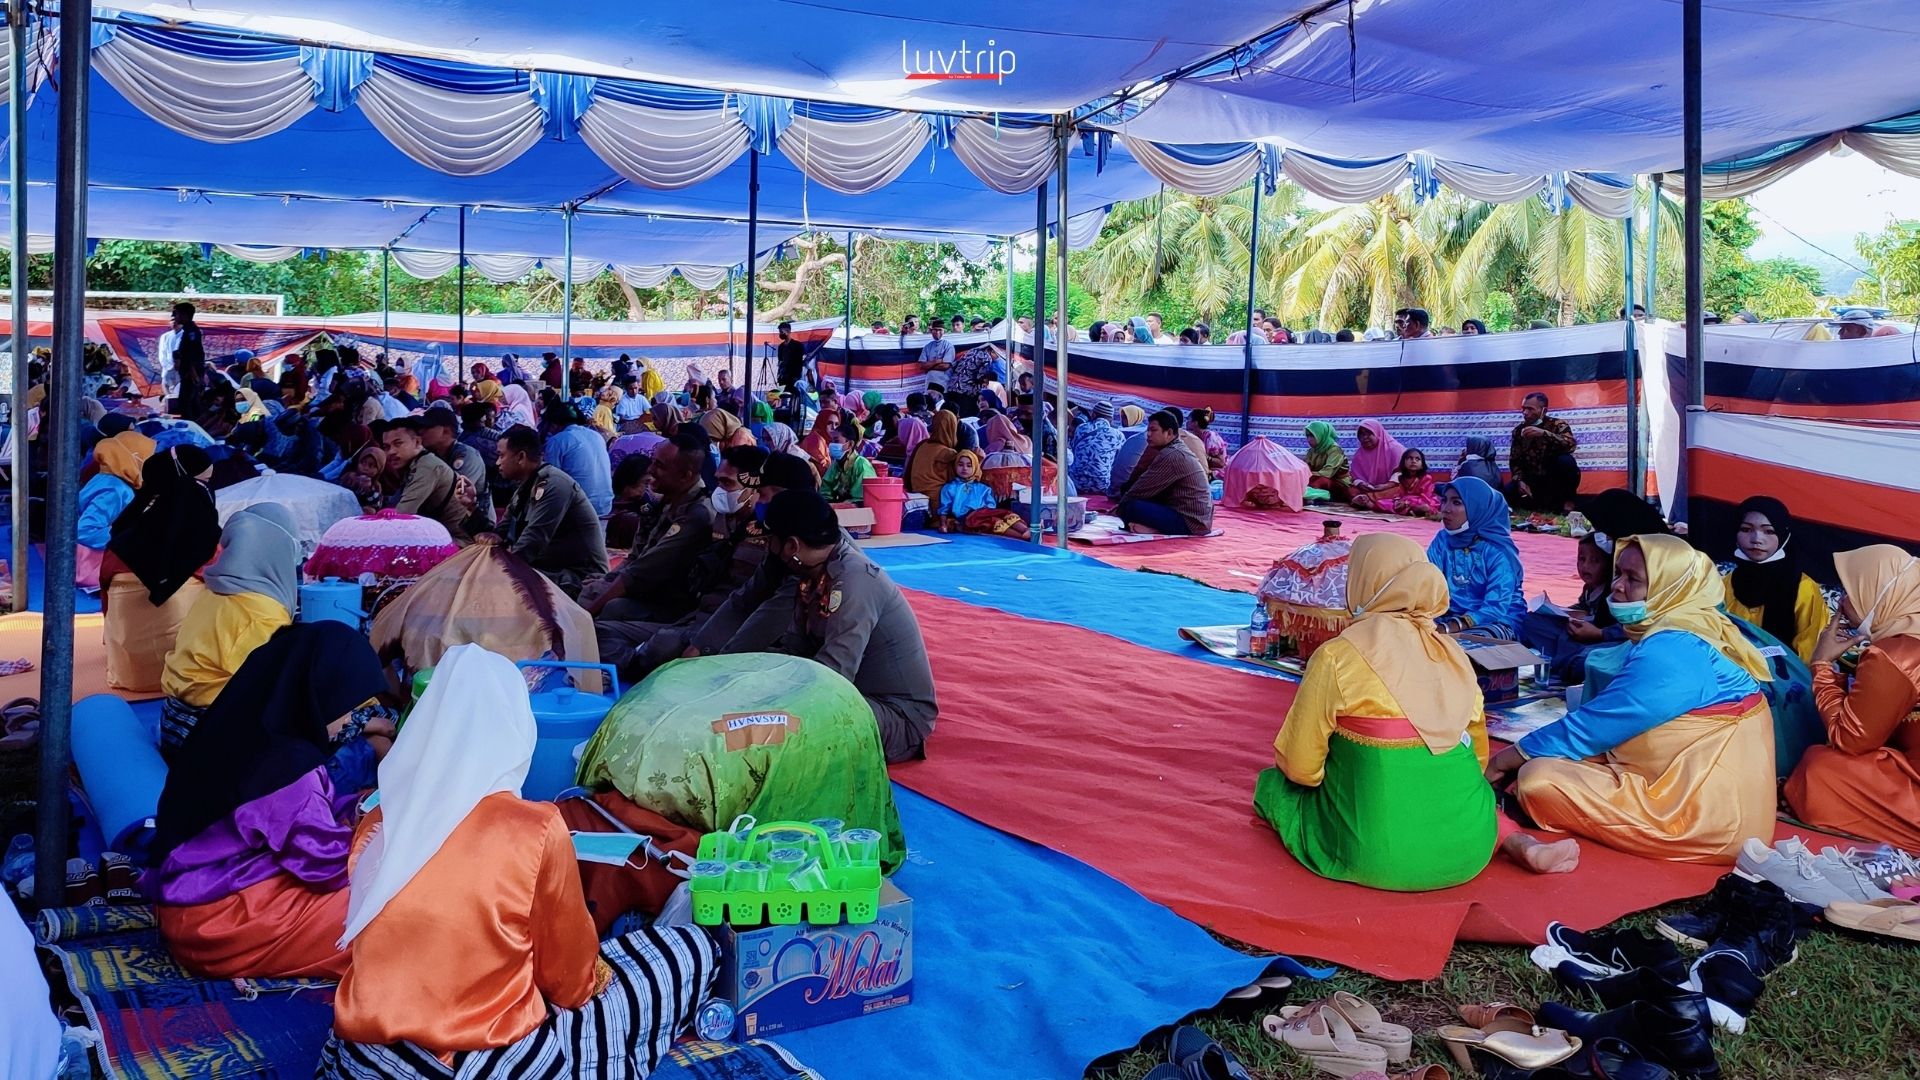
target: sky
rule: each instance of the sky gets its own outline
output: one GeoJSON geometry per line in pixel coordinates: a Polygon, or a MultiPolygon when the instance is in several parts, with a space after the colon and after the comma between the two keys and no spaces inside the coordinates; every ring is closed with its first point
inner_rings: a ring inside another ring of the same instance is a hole
{"type": "Polygon", "coordinates": [[[1823,261],[1818,247],[1845,261],[1865,266],[1853,248],[1856,234],[1877,232],[1894,218],[1920,218],[1920,180],[1894,173],[1856,154],[1838,156],[1829,153],[1749,197],[1762,236],[1753,249],[1755,257],[1794,257],[1818,264],[1823,261]]]}

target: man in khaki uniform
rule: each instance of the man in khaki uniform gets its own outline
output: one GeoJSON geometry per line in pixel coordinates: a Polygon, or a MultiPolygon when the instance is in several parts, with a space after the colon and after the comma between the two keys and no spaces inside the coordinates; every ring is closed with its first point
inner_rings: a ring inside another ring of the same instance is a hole
{"type": "Polygon", "coordinates": [[[533,429],[517,424],[498,440],[497,465],[503,479],[516,485],[501,525],[501,539],[511,552],[544,574],[572,598],[579,595],[583,584],[600,579],[609,569],[602,526],[584,491],[564,471],[543,462],[543,442],[533,429]]]}
{"type": "Polygon", "coordinates": [[[710,441],[699,425],[683,424],[669,440],[654,447],[648,475],[651,492],[660,499],[642,510],[632,549],[620,569],[582,592],[582,604],[598,623],[674,621],[692,610],[698,598],[691,583],[694,563],[712,540],[713,513],[702,477],[710,441]]]}
{"type": "Polygon", "coordinates": [[[383,436],[383,446],[390,462],[396,463],[401,470],[402,487],[393,507],[398,512],[432,518],[445,526],[456,544],[464,546],[472,540],[465,526],[472,509],[457,497],[457,474],[445,461],[425,450],[417,418],[406,416],[390,422],[383,436]]]}

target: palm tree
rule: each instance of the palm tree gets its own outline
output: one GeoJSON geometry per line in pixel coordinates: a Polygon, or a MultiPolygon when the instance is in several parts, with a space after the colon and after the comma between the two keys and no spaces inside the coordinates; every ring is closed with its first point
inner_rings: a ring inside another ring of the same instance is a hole
{"type": "Polygon", "coordinates": [[[1506,256],[1517,261],[1532,289],[1559,304],[1558,325],[1571,325],[1580,310],[1589,309],[1617,296],[1622,283],[1622,242],[1620,222],[1597,215],[1575,205],[1556,214],[1538,197],[1474,209],[1472,234],[1455,257],[1452,286],[1455,294],[1469,307],[1478,308],[1493,283],[1495,265],[1506,256]]]}
{"type": "MultiPolygon", "coordinates": [[[[1085,282],[1103,305],[1127,307],[1169,280],[1177,280],[1201,317],[1212,321],[1243,296],[1247,274],[1248,242],[1252,224],[1252,185],[1224,195],[1204,197],[1172,192],[1115,207],[1086,265],[1085,282]]],[[[1300,210],[1303,192],[1292,185],[1281,185],[1273,196],[1262,197],[1261,263],[1279,257],[1279,227],[1300,210]]]]}
{"type": "Polygon", "coordinates": [[[1279,236],[1280,257],[1265,263],[1264,283],[1282,320],[1305,320],[1322,327],[1347,326],[1356,317],[1367,326],[1385,327],[1398,307],[1417,306],[1428,309],[1437,323],[1456,321],[1460,307],[1454,287],[1452,252],[1463,242],[1464,201],[1446,194],[1417,204],[1405,190],[1364,203],[1347,205],[1314,214],[1279,236]]]}

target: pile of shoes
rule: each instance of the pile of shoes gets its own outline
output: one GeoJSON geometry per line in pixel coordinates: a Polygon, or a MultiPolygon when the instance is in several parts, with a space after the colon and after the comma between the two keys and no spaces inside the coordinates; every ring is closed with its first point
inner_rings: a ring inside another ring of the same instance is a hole
{"type": "Polygon", "coordinates": [[[1196,1026],[1182,1025],[1173,1030],[1168,1047],[1168,1061],[1155,1067],[1146,1074],[1144,1080],[1251,1080],[1251,1076],[1242,1063],[1229,1051],[1196,1026]]]}
{"type": "Polygon", "coordinates": [[[1405,1065],[1410,1059],[1414,1042],[1410,1028],[1387,1021],[1376,1007],[1351,993],[1339,992],[1302,1006],[1289,1006],[1263,1019],[1263,1031],[1277,1044],[1306,1059],[1319,1070],[1341,1077],[1398,1080],[1447,1080],[1448,1071],[1439,1066],[1422,1066],[1409,1071],[1387,1073],[1390,1065],[1405,1065]]]}
{"type": "MultiPolygon", "coordinates": [[[[1582,933],[1556,923],[1548,925],[1547,943],[1532,951],[1533,962],[1554,974],[1562,985],[1598,1004],[1598,1012],[1558,1003],[1545,1003],[1539,1011],[1540,1023],[1565,1030],[1585,1041],[1595,1055],[1604,1055],[1615,1064],[1591,1075],[1717,1080],[1720,1072],[1710,1039],[1716,1013],[1712,994],[1732,994],[1720,981],[1724,973],[1720,961],[1696,974],[1713,982],[1709,991],[1704,993],[1672,942],[1627,930],[1582,933]]],[[[1739,988],[1749,1001],[1758,996],[1757,981],[1739,988]]]]}
{"type": "Polygon", "coordinates": [[[1889,847],[1865,850],[1829,848],[1817,854],[1796,838],[1790,838],[1771,848],[1750,838],[1736,862],[1735,874],[1773,884],[1803,907],[1823,914],[1833,926],[1920,942],[1920,868],[1908,854],[1889,847]]]}

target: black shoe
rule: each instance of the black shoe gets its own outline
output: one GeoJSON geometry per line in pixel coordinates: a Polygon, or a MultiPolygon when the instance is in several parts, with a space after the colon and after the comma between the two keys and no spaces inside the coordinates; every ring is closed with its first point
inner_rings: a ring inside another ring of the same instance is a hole
{"type": "Polygon", "coordinates": [[[1764,979],[1751,965],[1758,946],[1740,947],[1716,944],[1694,964],[1688,986],[1699,990],[1707,1000],[1712,1023],[1734,1034],[1742,1033],[1765,987],[1764,979]]]}
{"type": "MultiPolygon", "coordinates": [[[[1536,1070],[1525,1069],[1482,1051],[1470,1051],[1469,1057],[1483,1080],[1674,1080],[1674,1072],[1640,1054],[1634,1047],[1617,1038],[1605,1037],[1583,1047],[1580,1053],[1558,1065],[1536,1070]]],[[[1147,1080],[1157,1080],[1151,1073],[1147,1080]]]]}
{"type": "Polygon", "coordinates": [[[1656,922],[1656,930],[1664,937],[1682,946],[1703,950],[1722,934],[1730,911],[1758,903],[1767,895],[1757,887],[1770,884],[1729,872],[1717,882],[1713,889],[1693,911],[1664,917],[1656,922]]]}
{"type": "Polygon", "coordinates": [[[1692,992],[1687,988],[1688,970],[1677,965],[1664,965],[1660,968],[1638,968],[1625,974],[1610,976],[1597,976],[1569,961],[1556,967],[1554,974],[1559,982],[1570,991],[1587,994],[1604,1009],[1618,1008],[1636,1001],[1662,1001],[1684,996],[1692,992]]]}
{"type": "Polygon", "coordinates": [[[1537,1014],[1540,1026],[1561,1028],[1591,1044],[1603,1039],[1617,1039],[1637,1049],[1646,1058],[1692,1080],[1718,1080],[1720,1071],[1709,1039],[1712,1027],[1708,1000],[1699,993],[1684,992],[1656,1001],[1639,1001],[1601,1013],[1586,1012],[1553,1002],[1545,1003],[1537,1014]]]}
{"type": "Polygon", "coordinates": [[[1571,963],[1593,975],[1602,977],[1625,974],[1642,967],[1680,973],[1675,981],[1684,979],[1685,967],[1673,943],[1629,930],[1608,930],[1583,933],[1556,922],[1548,925],[1545,943],[1532,951],[1531,958],[1536,965],[1549,972],[1555,971],[1561,964],[1571,963]]]}

